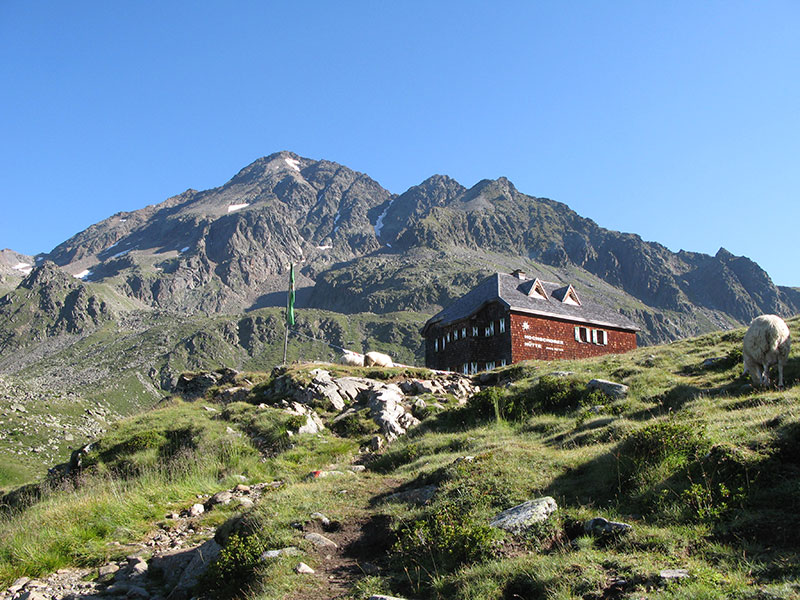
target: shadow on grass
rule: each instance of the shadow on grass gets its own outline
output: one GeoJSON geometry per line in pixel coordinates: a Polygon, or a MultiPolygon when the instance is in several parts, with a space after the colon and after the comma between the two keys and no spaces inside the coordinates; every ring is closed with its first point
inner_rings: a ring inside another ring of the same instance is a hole
{"type": "Polygon", "coordinates": [[[740,377],[735,380],[720,386],[706,388],[684,384],[677,385],[663,393],[645,400],[652,402],[654,406],[624,415],[629,419],[636,421],[643,421],[666,415],[678,411],[690,402],[700,397],[717,397],[721,396],[732,397],[739,397],[748,395],[753,393],[754,389],[744,378],[740,377]]]}

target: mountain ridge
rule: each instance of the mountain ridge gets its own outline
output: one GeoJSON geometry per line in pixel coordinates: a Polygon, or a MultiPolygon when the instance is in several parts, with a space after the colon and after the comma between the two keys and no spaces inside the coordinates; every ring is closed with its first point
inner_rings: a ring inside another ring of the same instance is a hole
{"type": "Polygon", "coordinates": [[[348,313],[392,311],[436,312],[486,275],[512,264],[531,273],[546,269],[557,282],[583,281],[599,287],[614,286],[615,308],[642,321],[641,343],[652,343],[744,324],[765,311],[786,316],[800,311],[800,291],[777,286],[755,262],[722,249],[714,256],[681,250],[677,252],[633,234],[604,229],[558,201],[522,194],[508,178],[484,179],[468,189],[447,175],[433,175],[400,194],[392,194],[369,176],[331,161],[309,159],[284,150],[253,161],[221,186],[202,191],[190,190],[135,211],[118,213],[85,229],[37,259],[50,259],[75,276],[105,283],[137,302],[159,310],[234,314],[260,307],[282,305],[289,263],[297,264],[298,287],[303,291],[299,305],[348,313]],[[403,277],[391,276],[398,266],[403,266],[403,277]]]}

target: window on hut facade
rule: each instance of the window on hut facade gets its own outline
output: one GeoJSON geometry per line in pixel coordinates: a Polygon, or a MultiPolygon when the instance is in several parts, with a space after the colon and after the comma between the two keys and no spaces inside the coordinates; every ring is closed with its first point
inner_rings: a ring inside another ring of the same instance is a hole
{"type": "Polygon", "coordinates": [[[471,362],[470,365],[470,374],[477,374],[478,370],[478,363],[476,362],[471,362]]]}
{"type": "Polygon", "coordinates": [[[438,339],[439,338],[435,339],[435,345],[434,343],[435,351],[438,352],[439,350],[439,343],[438,339]]]}
{"type": "Polygon", "coordinates": [[[462,339],[467,337],[467,329],[466,327],[462,327],[461,335],[462,339]]]}
{"type": "Polygon", "coordinates": [[[590,330],[586,327],[575,326],[575,338],[577,342],[584,343],[590,343],[590,330]]]}
{"type": "Polygon", "coordinates": [[[494,326],[494,322],[491,322],[485,329],[485,336],[488,337],[494,335],[495,330],[494,326]]]}
{"type": "Polygon", "coordinates": [[[507,366],[507,361],[504,357],[504,359],[501,359],[500,366],[502,367],[507,366]]]}
{"type": "Polygon", "coordinates": [[[499,320],[499,330],[500,334],[505,333],[506,327],[506,325],[505,318],[503,318],[499,320]]]}
{"type": "Polygon", "coordinates": [[[455,329],[453,332],[453,340],[456,341],[459,339],[458,334],[458,329],[455,329]]]}
{"type": "Polygon", "coordinates": [[[446,341],[449,343],[451,340],[451,335],[449,331],[446,335],[446,341]]]}
{"type": "Polygon", "coordinates": [[[479,329],[478,326],[473,326],[472,329],[472,333],[473,337],[476,337],[480,334],[478,333],[479,329]]]}
{"type": "Polygon", "coordinates": [[[470,374],[469,373],[469,365],[468,363],[464,363],[462,367],[462,373],[466,375],[470,374]]]}
{"type": "Polygon", "coordinates": [[[496,366],[494,361],[490,361],[492,362],[487,362],[485,366],[485,370],[493,370],[495,367],[496,366]]]}
{"type": "Polygon", "coordinates": [[[593,343],[600,345],[607,345],[607,331],[597,329],[592,331],[593,343]]]}

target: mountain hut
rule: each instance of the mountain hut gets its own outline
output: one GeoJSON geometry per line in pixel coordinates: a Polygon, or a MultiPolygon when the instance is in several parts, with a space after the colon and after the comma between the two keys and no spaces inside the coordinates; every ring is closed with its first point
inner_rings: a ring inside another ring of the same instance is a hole
{"type": "Polygon", "coordinates": [[[566,285],[528,278],[520,270],[511,274],[495,273],[426,322],[422,330],[425,341],[425,365],[430,368],[472,374],[525,360],[578,359],[613,353],[627,352],[637,347],[636,333],[640,329],[627,317],[595,302],[580,299],[573,285],[566,285]]]}

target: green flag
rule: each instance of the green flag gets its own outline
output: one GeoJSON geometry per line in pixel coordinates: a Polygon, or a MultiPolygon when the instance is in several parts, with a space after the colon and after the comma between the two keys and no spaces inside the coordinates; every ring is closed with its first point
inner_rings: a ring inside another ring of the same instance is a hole
{"type": "Polygon", "coordinates": [[[294,307],[295,301],[295,282],[293,262],[290,267],[289,289],[286,320],[287,326],[293,326],[295,323],[294,307]]]}

